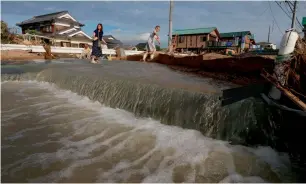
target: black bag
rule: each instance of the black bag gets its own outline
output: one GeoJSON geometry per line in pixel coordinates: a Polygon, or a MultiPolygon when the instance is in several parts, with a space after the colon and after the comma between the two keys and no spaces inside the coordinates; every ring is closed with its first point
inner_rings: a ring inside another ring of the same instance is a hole
{"type": "Polygon", "coordinates": [[[98,47],[101,47],[102,42],[99,37],[100,32],[98,30],[98,47]]]}

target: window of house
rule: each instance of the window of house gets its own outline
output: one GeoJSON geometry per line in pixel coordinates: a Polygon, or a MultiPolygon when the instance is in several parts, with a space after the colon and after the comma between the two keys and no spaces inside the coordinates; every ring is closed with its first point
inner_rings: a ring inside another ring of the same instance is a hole
{"type": "Polygon", "coordinates": [[[52,32],[52,27],[50,26],[44,26],[42,30],[43,32],[47,32],[48,33],[52,32]]]}
{"type": "Polygon", "coordinates": [[[179,43],[183,43],[184,41],[184,36],[179,36],[179,43]]]}
{"type": "Polygon", "coordinates": [[[200,42],[205,42],[206,40],[206,36],[200,36],[200,42]]]}
{"type": "Polygon", "coordinates": [[[47,26],[47,30],[48,32],[52,32],[52,26],[47,26]]]}
{"type": "Polygon", "coordinates": [[[71,47],[71,43],[69,42],[61,42],[61,47],[71,47]]]}
{"type": "Polygon", "coordinates": [[[80,46],[76,43],[71,43],[71,47],[78,48],[80,46]]]}
{"type": "Polygon", "coordinates": [[[190,36],[190,46],[192,46],[192,36],[190,36]]]}

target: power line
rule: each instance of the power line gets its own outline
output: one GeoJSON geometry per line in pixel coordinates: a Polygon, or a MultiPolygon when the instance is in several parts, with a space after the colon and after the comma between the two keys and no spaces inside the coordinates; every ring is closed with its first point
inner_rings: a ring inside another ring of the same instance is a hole
{"type": "Polygon", "coordinates": [[[264,12],[258,15],[262,15],[267,11],[269,7],[268,7],[263,11],[264,12]]]}
{"type": "Polygon", "coordinates": [[[280,28],[274,16],[271,6],[270,1],[268,1],[271,14],[280,32],[283,34],[283,33],[280,28]]]}
{"type": "MultiPolygon", "coordinates": [[[[284,6],[289,14],[292,13],[292,10],[290,8],[287,7],[291,5],[289,5],[285,2],[285,4],[283,3],[284,6]],[[287,6],[288,5],[288,6],[287,6]]],[[[280,3],[281,4],[281,3],[280,3]]]]}
{"type": "MultiPolygon", "coordinates": [[[[275,1],[279,7],[280,7],[290,20],[292,19],[292,16],[289,15],[287,11],[285,11],[279,2],[275,1]]],[[[303,27],[298,19],[296,17],[296,20],[298,23],[301,29],[303,29],[303,27]]],[[[287,5],[291,8],[289,9],[293,9],[290,7],[290,4],[287,5]]],[[[288,3],[290,2],[286,1],[284,1],[288,3]]],[[[287,7],[286,5],[285,7],[287,7]]]]}
{"type": "Polygon", "coordinates": [[[293,10],[292,6],[295,6],[291,3],[293,2],[288,1],[285,1],[289,6],[292,12],[293,12],[293,10]]]}
{"type": "Polygon", "coordinates": [[[279,3],[279,2],[276,1],[277,4],[283,11],[288,17],[290,20],[291,18],[291,17],[283,8],[279,3]]]}

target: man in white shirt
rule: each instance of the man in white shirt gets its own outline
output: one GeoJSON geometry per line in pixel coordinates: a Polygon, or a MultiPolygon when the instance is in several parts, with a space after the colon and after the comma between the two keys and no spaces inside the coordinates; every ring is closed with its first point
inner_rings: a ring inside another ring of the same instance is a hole
{"type": "Polygon", "coordinates": [[[160,40],[158,34],[159,30],[160,32],[160,27],[158,24],[150,35],[148,39],[146,47],[147,47],[147,50],[143,57],[143,61],[146,61],[146,58],[149,53],[150,55],[150,56],[151,61],[154,57],[155,51],[156,53],[155,40],[158,41],[158,42],[160,46],[160,40]]]}

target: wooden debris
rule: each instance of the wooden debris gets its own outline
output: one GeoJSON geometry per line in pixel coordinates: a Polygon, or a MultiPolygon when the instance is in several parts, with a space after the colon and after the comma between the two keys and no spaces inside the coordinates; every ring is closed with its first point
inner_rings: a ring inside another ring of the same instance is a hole
{"type": "Polygon", "coordinates": [[[42,47],[45,49],[44,58],[48,60],[55,59],[55,57],[51,52],[51,46],[47,44],[46,44],[42,47]]]}
{"type": "Polygon", "coordinates": [[[272,76],[267,72],[263,70],[262,74],[261,74],[265,79],[271,83],[281,91],[290,99],[303,110],[306,111],[306,103],[304,103],[304,102],[299,99],[301,98],[299,98],[290,91],[291,90],[287,88],[279,84],[279,83],[276,78],[272,76]]]}

